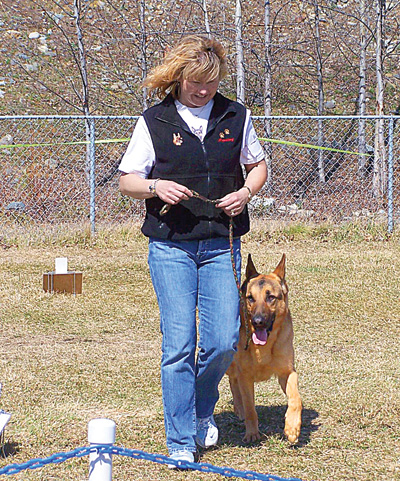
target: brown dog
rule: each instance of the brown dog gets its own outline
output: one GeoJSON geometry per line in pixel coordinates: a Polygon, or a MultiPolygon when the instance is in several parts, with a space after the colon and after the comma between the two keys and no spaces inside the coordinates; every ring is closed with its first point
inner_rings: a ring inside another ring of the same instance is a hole
{"type": "Polygon", "coordinates": [[[254,383],[267,380],[273,375],[277,376],[281,387],[288,398],[288,406],[285,418],[285,433],[290,443],[297,443],[300,432],[302,405],[298,389],[298,377],[294,367],[293,330],[292,321],[288,305],[288,289],[285,279],[285,253],[274,271],[268,275],[258,274],[249,254],[245,280],[242,285],[241,321],[239,345],[233,361],[227,372],[233,397],[234,409],[239,418],[245,421],[246,432],[243,441],[250,442],[260,439],[257,414],[255,409],[254,388],[254,383]]]}

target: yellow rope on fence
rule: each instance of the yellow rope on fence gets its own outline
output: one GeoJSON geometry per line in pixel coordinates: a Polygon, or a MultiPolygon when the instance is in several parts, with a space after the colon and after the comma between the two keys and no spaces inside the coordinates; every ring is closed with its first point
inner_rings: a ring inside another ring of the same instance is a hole
{"type": "MultiPolygon", "coordinates": [[[[20,144],[0,144],[0,149],[2,148],[7,149],[11,148],[34,147],[47,147],[57,145],[80,145],[89,144],[91,141],[75,141],[73,142],[64,142],[42,143],[20,144]]],[[[96,144],[114,143],[125,142],[129,142],[130,139],[108,139],[104,140],[97,140],[93,142],[96,144]]]]}
{"type": "Polygon", "coordinates": [[[305,148],[309,148],[319,150],[325,150],[339,153],[343,153],[355,155],[365,156],[369,156],[371,154],[338,149],[310,144],[304,144],[296,142],[287,141],[275,139],[265,138],[259,138],[259,140],[268,142],[273,143],[282,144],[299,147],[305,148]]]}
{"type": "MultiPolygon", "coordinates": [[[[363,156],[369,156],[369,153],[362,153],[354,151],[345,150],[328,147],[320,146],[312,144],[305,144],[297,142],[288,141],[276,139],[266,138],[259,138],[261,141],[297,147],[314,149],[347,154],[363,156]]],[[[75,141],[71,142],[42,143],[20,144],[1,144],[0,149],[20,148],[35,147],[50,147],[56,145],[86,145],[90,143],[90,141],[75,141]]],[[[102,144],[115,143],[128,142],[131,140],[128,138],[124,138],[120,139],[115,139],[95,140],[94,143],[97,144],[102,144]]]]}

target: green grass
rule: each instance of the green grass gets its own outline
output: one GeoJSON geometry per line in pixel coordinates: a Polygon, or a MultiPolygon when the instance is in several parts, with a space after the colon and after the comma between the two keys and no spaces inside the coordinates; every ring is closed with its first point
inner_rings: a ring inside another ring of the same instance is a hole
{"type": "MultiPolygon", "coordinates": [[[[137,226],[126,226],[116,230],[103,230],[93,239],[87,230],[41,234],[32,232],[0,239],[0,311],[1,329],[0,382],[4,383],[0,406],[14,415],[5,431],[6,451],[13,454],[0,460],[0,467],[87,445],[87,423],[95,417],[107,417],[117,421],[117,445],[166,455],[159,371],[161,339],[157,306],[147,267],[147,243],[137,226]],[[83,271],[83,293],[78,295],[44,293],[42,289],[42,274],[54,270],[54,258],[68,256],[70,270],[83,271]]],[[[273,230],[259,223],[243,240],[243,259],[250,252],[259,271],[266,272],[275,267],[284,251],[287,256],[287,276],[295,333],[296,362],[304,406],[302,431],[299,444],[292,448],[282,437],[286,400],[275,380],[256,385],[256,402],[263,438],[259,443],[247,445],[242,442],[244,427],[234,414],[227,377],[221,383],[221,397],[216,410],[216,418],[221,433],[218,447],[202,453],[202,462],[239,469],[316,481],[367,481],[400,479],[400,385],[398,351],[400,332],[400,244],[394,236],[379,240],[379,230],[318,228],[311,229],[273,230]]],[[[114,480],[207,480],[221,477],[193,472],[171,472],[159,464],[114,456],[114,480]]],[[[86,457],[14,475],[14,480],[84,480],[88,478],[88,461],[86,457]]]]}

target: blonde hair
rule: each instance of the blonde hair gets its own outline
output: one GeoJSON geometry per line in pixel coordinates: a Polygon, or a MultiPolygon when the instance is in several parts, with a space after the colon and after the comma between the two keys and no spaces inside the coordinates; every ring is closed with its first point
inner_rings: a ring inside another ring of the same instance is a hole
{"type": "Polygon", "coordinates": [[[144,86],[148,87],[149,93],[155,90],[160,98],[165,97],[169,91],[175,99],[179,97],[180,83],[183,79],[197,80],[201,80],[205,79],[210,80],[221,79],[225,77],[227,73],[226,58],[226,53],[221,43],[214,39],[199,35],[188,35],[181,40],[178,44],[167,53],[162,63],[158,66],[152,69],[144,82],[144,86]]]}

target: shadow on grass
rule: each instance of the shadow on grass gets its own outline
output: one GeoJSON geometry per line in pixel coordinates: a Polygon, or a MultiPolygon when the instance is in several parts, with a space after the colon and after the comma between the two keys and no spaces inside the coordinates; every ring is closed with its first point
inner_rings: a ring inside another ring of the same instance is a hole
{"type": "MultiPolygon", "coordinates": [[[[218,446],[245,446],[250,447],[262,444],[270,437],[285,439],[283,432],[287,405],[280,406],[257,406],[256,409],[259,420],[259,428],[262,436],[259,441],[252,443],[244,443],[242,439],[245,433],[244,422],[240,420],[233,412],[226,411],[215,415],[215,419],[220,431],[218,446]]],[[[303,408],[302,415],[302,422],[301,431],[298,443],[293,446],[296,450],[308,444],[312,433],[318,430],[319,425],[312,422],[318,418],[318,412],[312,409],[303,408]]]]}
{"type": "Polygon", "coordinates": [[[0,458],[5,458],[13,456],[19,452],[19,447],[18,443],[12,442],[7,442],[0,446],[0,458]]]}

